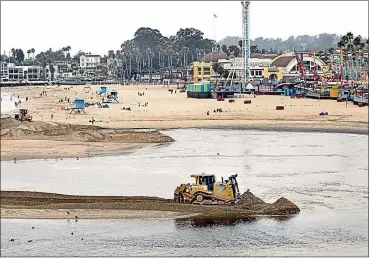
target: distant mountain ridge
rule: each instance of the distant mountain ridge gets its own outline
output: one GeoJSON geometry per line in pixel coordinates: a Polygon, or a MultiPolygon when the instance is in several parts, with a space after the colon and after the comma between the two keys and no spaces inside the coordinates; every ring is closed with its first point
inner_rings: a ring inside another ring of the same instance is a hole
{"type": "MultiPolygon", "coordinates": [[[[292,50],[295,49],[300,50],[302,49],[309,50],[329,49],[330,47],[336,48],[337,44],[340,40],[342,35],[322,33],[317,35],[312,36],[306,35],[300,35],[296,37],[292,36],[285,40],[278,38],[267,38],[259,37],[255,39],[251,40],[251,46],[257,46],[258,49],[264,49],[268,51],[278,52],[283,51],[288,49],[292,50]]],[[[238,45],[242,37],[234,36],[228,36],[218,42],[220,46],[224,45],[229,46],[234,45],[238,45]]]]}

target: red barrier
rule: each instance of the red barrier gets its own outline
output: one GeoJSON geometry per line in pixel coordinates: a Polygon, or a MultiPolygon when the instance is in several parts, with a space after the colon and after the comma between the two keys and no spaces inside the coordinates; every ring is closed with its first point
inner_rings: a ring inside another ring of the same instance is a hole
{"type": "Polygon", "coordinates": [[[284,106],[276,106],[276,110],[284,110],[284,106]]]}
{"type": "Polygon", "coordinates": [[[251,104],[251,100],[246,100],[245,99],[244,104],[251,104]]]}
{"type": "Polygon", "coordinates": [[[232,98],[231,100],[230,98],[229,103],[234,103],[235,102],[232,98]]]}
{"type": "Polygon", "coordinates": [[[337,98],[337,102],[342,102],[344,100],[341,98],[337,98]]]}

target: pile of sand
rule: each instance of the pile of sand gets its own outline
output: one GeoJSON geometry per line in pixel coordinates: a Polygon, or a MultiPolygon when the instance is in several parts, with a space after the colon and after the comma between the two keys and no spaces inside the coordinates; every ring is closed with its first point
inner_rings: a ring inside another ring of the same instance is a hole
{"type": "Polygon", "coordinates": [[[299,207],[292,202],[283,197],[279,198],[276,202],[272,203],[267,203],[262,200],[249,191],[245,191],[241,196],[241,200],[235,205],[238,207],[247,210],[252,210],[258,213],[266,215],[283,215],[296,214],[300,212],[299,207]]]}
{"type": "Polygon", "coordinates": [[[11,118],[1,118],[1,136],[3,140],[52,140],[78,142],[106,142],[129,143],[165,143],[175,141],[172,138],[157,131],[151,132],[141,132],[108,130],[109,131],[97,126],[87,125],[79,125],[56,123],[50,123],[39,121],[33,121],[31,122],[27,121],[21,122],[11,118]]]}
{"type": "Polygon", "coordinates": [[[236,204],[244,208],[250,207],[254,205],[265,204],[265,202],[259,198],[254,195],[254,194],[249,191],[245,191],[240,197],[240,201],[236,204]]]}

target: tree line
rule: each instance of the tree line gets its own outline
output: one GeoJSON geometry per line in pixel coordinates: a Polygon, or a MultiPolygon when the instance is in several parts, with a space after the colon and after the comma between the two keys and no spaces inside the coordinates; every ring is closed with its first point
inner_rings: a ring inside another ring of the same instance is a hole
{"type": "MultiPolygon", "coordinates": [[[[228,37],[217,43],[210,39],[204,37],[204,33],[198,29],[192,28],[179,29],[176,34],[169,37],[163,36],[159,30],[146,27],[141,27],[134,33],[133,38],[125,41],[115,50],[109,50],[101,59],[101,65],[97,68],[104,74],[109,74],[117,77],[130,79],[138,74],[147,73],[151,74],[155,71],[163,72],[167,70],[171,73],[173,69],[179,68],[183,69],[188,65],[194,61],[200,61],[203,56],[213,50],[222,52],[231,57],[237,57],[241,56],[242,42],[240,38],[234,37],[228,37]]],[[[325,33],[314,36],[310,36],[306,35],[294,37],[289,37],[287,40],[266,38],[261,37],[251,40],[251,53],[270,53],[281,54],[283,50],[290,49],[300,50],[303,46],[306,50],[316,50],[321,49],[321,53],[328,52],[334,52],[336,47],[344,48],[346,51],[363,50],[368,49],[368,39],[364,39],[360,36],[355,36],[350,32],[345,35],[340,37],[335,34],[327,34],[325,33]]],[[[63,61],[72,63],[72,69],[77,74],[79,59],[81,55],[86,54],[82,51],[78,51],[72,58],[70,54],[71,47],[67,46],[53,52],[51,48],[45,51],[42,51],[35,56],[35,49],[32,48],[26,51],[27,59],[22,49],[11,49],[11,57],[1,56],[9,61],[18,64],[30,65],[35,64],[42,66],[44,71],[48,65],[52,72],[52,63],[56,61],[63,61]]]]}

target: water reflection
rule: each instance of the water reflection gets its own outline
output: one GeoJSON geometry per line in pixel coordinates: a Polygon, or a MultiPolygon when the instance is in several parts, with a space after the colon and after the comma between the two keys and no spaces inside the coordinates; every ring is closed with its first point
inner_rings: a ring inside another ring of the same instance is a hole
{"type": "Polygon", "coordinates": [[[285,222],[290,220],[296,216],[277,216],[265,217],[261,216],[249,217],[227,216],[221,217],[212,217],[201,215],[196,217],[188,218],[180,218],[175,220],[175,225],[177,229],[193,227],[199,228],[208,227],[232,226],[239,224],[251,224],[258,221],[262,219],[268,219],[281,222],[285,222]]]}

